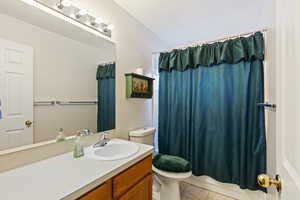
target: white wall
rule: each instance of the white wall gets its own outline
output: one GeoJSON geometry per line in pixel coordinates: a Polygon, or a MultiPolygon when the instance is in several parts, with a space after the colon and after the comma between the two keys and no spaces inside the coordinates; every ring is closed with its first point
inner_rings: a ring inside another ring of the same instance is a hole
{"type": "Polygon", "coordinates": [[[268,6],[267,2],[270,0],[196,0],[190,0],[186,1],[178,0],[153,0],[149,1],[133,0],[113,0],[116,2],[127,10],[161,38],[173,47],[184,44],[188,44],[197,41],[212,40],[227,35],[264,28],[268,25],[269,18],[266,14],[268,6]]]}
{"type": "MultiPolygon", "coordinates": [[[[21,21],[5,15],[0,15],[0,23],[2,27],[0,34],[1,38],[32,46],[34,50],[34,96],[35,100],[97,100],[97,85],[96,76],[97,64],[102,61],[110,61],[115,60],[115,48],[113,44],[108,43],[101,48],[98,48],[81,43],[21,21]]],[[[77,129],[89,128],[96,132],[97,109],[96,105],[86,105],[84,106],[34,106],[34,142],[39,142],[53,139],[57,136],[59,128],[64,128],[66,135],[74,135],[77,129]]]]}

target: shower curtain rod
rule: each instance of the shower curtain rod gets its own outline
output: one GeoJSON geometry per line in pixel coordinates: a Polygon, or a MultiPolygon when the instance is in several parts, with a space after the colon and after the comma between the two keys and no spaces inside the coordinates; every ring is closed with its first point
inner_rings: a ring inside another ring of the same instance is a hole
{"type": "Polygon", "coordinates": [[[177,47],[166,50],[154,52],[151,53],[153,54],[166,53],[178,49],[182,50],[191,47],[201,46],[205,44],[209,44],[217,42],[225,41],[231,39],[237,38],[245,36],[252,35],[257,32],[262,32],[264,33],[268,31],[268,29],[264,28],[266,29],[261,29],[248,32],[243,32],[243,33],[226,36],[212,40],[202,41],[194,42],[189,44],[177,46],[177,47]]]}

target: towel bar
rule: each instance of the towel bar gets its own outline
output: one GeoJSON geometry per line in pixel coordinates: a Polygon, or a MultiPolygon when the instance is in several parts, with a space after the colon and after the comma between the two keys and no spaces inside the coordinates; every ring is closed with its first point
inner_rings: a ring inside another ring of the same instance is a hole
{"type": "Polygon", "coordinates": [[[61,105],[95,105],[99,102],[97,101],[56,101],[56,104],[61,105]]]}
{"type": "Polygon", "coordinates": [[[36,106],[50,106],[55,105],[55,101],[35,101],[33,105],[36,106]]]}
{"type": "Polygon", "coordinates": [[[265,103],[259,103],[256,105],[261,106],[266,108],[270,108],[275,111],[276,111],[276,104],[271,104],[267,102],[265,103]]]}

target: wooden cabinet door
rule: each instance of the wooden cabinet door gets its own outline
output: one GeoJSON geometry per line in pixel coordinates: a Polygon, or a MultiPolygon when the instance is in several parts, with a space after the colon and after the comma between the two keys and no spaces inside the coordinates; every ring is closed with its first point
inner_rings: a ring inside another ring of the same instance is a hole
{"type": "Polygon", "coordinates": [[[122,196],[119,198],[117,199],[120,200],[152,200],[152,175],[148,175],[132,188],[122,196]]]}
{"type": "Polygon", "coordinates": [[[148,157],[118,175],[114,178],[113,179],[113,195],[114,199],[117,199],[127,192],[130,188],[134,187],[134,185],[138,184],[143,178],[152,173],[152,156],[148,156],[148,157]]]}
{"type": "Polygon", "coordinates": [[[77,200],[112,200],[112,181],[110,180],[100,186],[91,191],[80,198],[77,200]]]}

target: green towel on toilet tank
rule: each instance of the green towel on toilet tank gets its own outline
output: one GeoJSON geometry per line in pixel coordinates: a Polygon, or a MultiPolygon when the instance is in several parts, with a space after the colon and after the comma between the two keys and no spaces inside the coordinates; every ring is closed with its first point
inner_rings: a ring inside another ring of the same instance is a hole
{"type": "Polygon", "coordinates": [[[182,158],[175,156],[159,154],[156,154],[153,160],[153,164],[156,168],[164,171],[173,172],[187,172],[191,171],[191,163],[182,158]]]}

